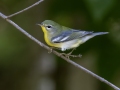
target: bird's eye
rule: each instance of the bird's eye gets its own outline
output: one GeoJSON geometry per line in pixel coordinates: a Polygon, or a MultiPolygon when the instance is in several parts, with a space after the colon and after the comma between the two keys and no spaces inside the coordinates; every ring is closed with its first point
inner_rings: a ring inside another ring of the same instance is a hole
{"type": "Polygon", "coordinates": [[[50,28],[53,26],[49,25],[45,27],[50,28]]]}

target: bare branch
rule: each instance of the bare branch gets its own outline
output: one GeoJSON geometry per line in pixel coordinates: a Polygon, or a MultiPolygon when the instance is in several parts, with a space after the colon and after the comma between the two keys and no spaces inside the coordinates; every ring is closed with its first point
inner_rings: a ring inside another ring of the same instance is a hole
{"type": "Polygon", "coordinates": [[[43,1],[45,0],[39,0],[39,1],[26,8],[22,10],[10,15],[5,18],[9,18],[21,13],[37,5],[43,1]]]}
{"type": "MultiPolygon", "coordinates": [[[[101,77],[87,69],[82,66],[67,58],[63,56],[58,52],[54,50],[53,49],[53,53],[65,60],[69,63],[82,70],[91,75],[102,82],[106,83],[108,85],[116,90],[120,90],[120,88],[119,88],[105,79],[101,77]]],[[[16,28],[21,32],[24,34],[32,40],[38,44],[42,47],[43,47],[48,50],[52,50],[50,48],[42,43],[38,40],[28,33],[23,29],[11,20],[9,19],[7,19],[5,18],[8,16],[3,15],[5,14],[0,13],[0,17],[4,19],[6,19],[6,20],[8,22],[16,28]]]]}

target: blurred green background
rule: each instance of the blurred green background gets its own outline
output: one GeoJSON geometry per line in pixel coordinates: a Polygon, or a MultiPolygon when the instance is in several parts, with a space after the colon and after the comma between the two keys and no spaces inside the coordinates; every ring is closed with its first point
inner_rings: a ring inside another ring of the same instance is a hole
{"type": "MultiPolygon", "coordinates": [[[[43,0],[45,1],[31,9],[11,18],[15,22],[29,33],[44,43],[43,34],[40,27],[36,26],[35,24],[43,21],[49,19],[61,24],[62,25],[76,29],[79,29],[89,31],[96,31],[94,32],[101,31],[110,32],[108,35],[98,36],[88,41],[75,50],[73,54],[83,54],[82,58],[71,58],[76,62],[106,79],[119,87],[120,87],[120,4],[120,0],[43,0]]],[[[48,54],[48,51],[41,47],[24,35],[11,25],[1,18],[0,19],[0,90],[112,90],[114,89],[94,78],[90,75],[68,63],[62,59],[52,54],[48,54]]],[[[0,0],[0,12],[4,13],[5,15],[9,15],[22,9],[36,2],[38,0],[0,0]]]]}

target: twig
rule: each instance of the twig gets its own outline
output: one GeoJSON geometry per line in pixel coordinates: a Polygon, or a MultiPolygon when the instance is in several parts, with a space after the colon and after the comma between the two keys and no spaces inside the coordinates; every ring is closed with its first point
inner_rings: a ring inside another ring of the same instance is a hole
{"type": "MultiPolygon", "coordinates": [[[[9,18],[12,17],[25,11],[35,6],[36,5],[37,5],[43,1],[44,0],[39,0],[39,1],[32,5],[20,11],[15,13],[8,16],[5,15],[0,12],[0,17],[4,19],[6,19],[7,23],[8,22],[20,31],[32,40],[41,46],[50,51],[51,49],[47,46],[42,43],[38,40],[28,33],[23,29],[20,27],[15,23],[11,20],[7,18],[9,18]]],[[[101,81],[107,84],[116,90],[120,90],[120,88],[119,88],[113,84],[101,77],[87,69],[76,63],[69,59],[64,56],[63,56],[58,52],[54,50],[53,49],[53,53],[67,61],[69,63],[75,66],[89,74],[101,81]]]]}
{"type": "MultiPolygon", "coordinates": [[[[105,79],[101,77],[87,69],[78,64],[67,58],[61,55],[60,54],[60,53],[54,50],[53,49],[53,53],[65,60],[69,63],[75,66],[76,67],[77,67],[82,70],[96,78],[102,82],[106,83],[108,85],[116,90],[120,90],[120,88],[119,88],[105,79]]],[[[4,20],[5,18],[7,22],[8,22],[16,28],[21,32],[31,39],[32,40],[38,44],[42,47],[43,47],[48,50],[52,50],[50,48],[42,43],[38,40],[28,33],[23,29],[20,27],[15,23],[11,20],[6,17],[8,16],[3,15],[5,14],[0,13],[0,18],[1,16],[4,20]]]]}
{"type": "Polygon", "coordinates": [[[6,17],[8,18],[12,17],[25,11],[37,5],[43,1],[44,0],[39,0],[39,1],[26,8],[20,11],[15,13],[8,16],[6,17]]]}

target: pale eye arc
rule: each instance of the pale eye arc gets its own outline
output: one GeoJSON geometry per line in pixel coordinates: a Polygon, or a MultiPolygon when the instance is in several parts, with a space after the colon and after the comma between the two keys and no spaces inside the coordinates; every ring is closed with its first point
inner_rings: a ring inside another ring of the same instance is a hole
{"type": "Polygon", "coordinates": [[[51,28],[51,26],[47,26],[47,28],[51,28]]]}
{"type": "Polygon", "coordinates": [[[50,29],[51,27],[52,29],[52,25],[47,25],[46,28],[50,29]]]}

